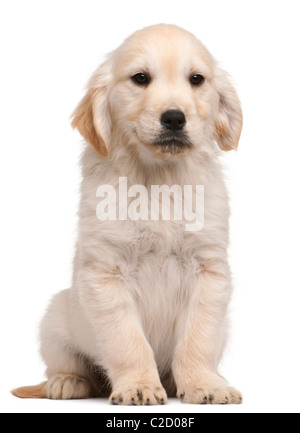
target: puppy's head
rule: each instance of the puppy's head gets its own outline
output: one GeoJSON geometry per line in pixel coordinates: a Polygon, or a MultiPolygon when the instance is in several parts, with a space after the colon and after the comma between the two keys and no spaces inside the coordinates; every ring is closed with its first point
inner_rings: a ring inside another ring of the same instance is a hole
{"type": "Polygon", "coordinates": [[[239,100],[226,74],[217,65],[207,50],[192,34],[173,25],[157,25],[138,31],[126,40],[123,45],[109,55],[106,61],[96,72],[89,83],[87,94],[74,112],[73,124],[100,155],[107,156],[112,143],[130,148],[149,158],[170,159],[180,157],[216,142],[222,150],[237,149],[242,127],[242,114],[239,100]]]}

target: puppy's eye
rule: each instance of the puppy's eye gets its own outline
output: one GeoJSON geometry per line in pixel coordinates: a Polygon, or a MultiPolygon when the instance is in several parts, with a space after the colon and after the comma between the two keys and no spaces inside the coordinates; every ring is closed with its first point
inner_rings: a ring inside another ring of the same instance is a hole
{"type": "Polygon", "coordinates": [[[204,83],[205,79],[204,75],[196,74],[190,77],[190,81],[191,85],[195,87],[199,87],[204,83]]]}
{"type": "Polygon", "coordinates": [[[149,85],[151,80],[148,74],[144,73],[139,73],[130,78],[136,85],[145,87],[149,85]]]}

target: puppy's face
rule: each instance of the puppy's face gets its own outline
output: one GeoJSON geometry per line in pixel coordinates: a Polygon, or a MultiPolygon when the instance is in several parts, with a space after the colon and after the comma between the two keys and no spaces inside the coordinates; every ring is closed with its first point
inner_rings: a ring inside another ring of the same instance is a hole
{"type": "Polygon", "coordinates": [[[144,146],[158,157],[166,158],[170,155],[182,155],[190,151],[203,139],[207,125],[207,120],[211,118],[214,101],[212,89],[212,80],[213,74],[211,57],[196,39],[188,33],[173,27],[162,27],[156,28],[150,28],[137,33],[125,42],[119,53],[111,95],[111,103],[112,115],[116,123],[122,126],[132,144],[136,143],[141,153],[144,146]]]}
{"type": "Polygon", "coordinates": [[[175,26],[160,25],[147,28],[134,34],[108,58],[107,62],[97,71],[90,83],[87,95],[75,112],[73,125],[77,127],[85,137],[102,155],[106,155],[113,137],[122,137],[122,142],[146,158],[167,159],[182,157],[207,145],[209,138],[213,138],[224,151],[237,147],[242,125],[242,116],[238,99],[224,72],[217,68],[214,60],[207,50],[193,35],[175,26]]]}

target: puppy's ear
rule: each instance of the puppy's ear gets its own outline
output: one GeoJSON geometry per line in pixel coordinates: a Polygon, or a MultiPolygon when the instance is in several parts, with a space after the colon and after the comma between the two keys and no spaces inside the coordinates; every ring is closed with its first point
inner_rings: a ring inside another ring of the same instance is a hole
{"type": "Polygon", "coordinates": [[[220,148],[225,151],[237,150],[243,124],[243,118],[241,106],[237,95],[226,73],[219,68],[216,77],[216,87],[218,95],[218,99],[215,120],[215,139],[220,148]]]}
{"type": "Polygon", "coordinates": [[[89,81],[86,94],[75,110],[72,116],[72,127],[77,128],[86,141],[102,156],[107,157],[109,154],[109,143],[111,132],[111,120],[108,99],[109,90],[111,81],[110,65],[108,60],[96,72],[89,81]]]}

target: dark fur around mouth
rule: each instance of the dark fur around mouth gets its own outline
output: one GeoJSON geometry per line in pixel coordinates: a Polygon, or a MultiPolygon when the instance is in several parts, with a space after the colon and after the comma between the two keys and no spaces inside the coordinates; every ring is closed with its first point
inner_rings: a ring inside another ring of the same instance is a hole
{"type": "Polygon", "coordinates": [[[187,148],[191,148],[193,145],[184,132],[174,133],[167,132],[159,135],[155,140],[153,145],[161,147],[162,153],[168,153],[175,154],[183,152],[187,148]]]}

